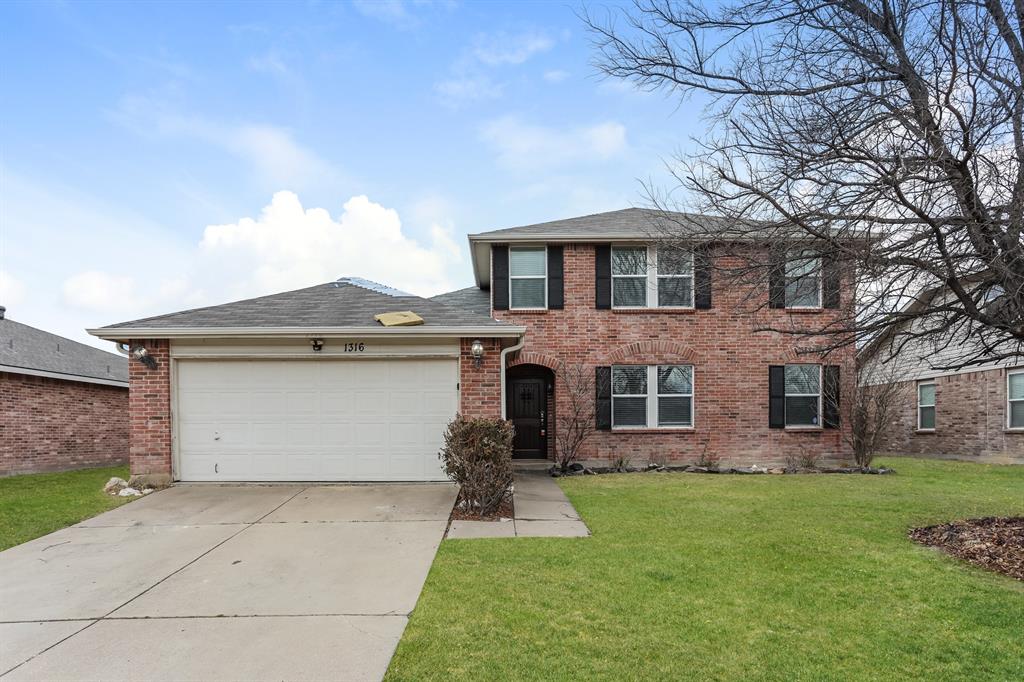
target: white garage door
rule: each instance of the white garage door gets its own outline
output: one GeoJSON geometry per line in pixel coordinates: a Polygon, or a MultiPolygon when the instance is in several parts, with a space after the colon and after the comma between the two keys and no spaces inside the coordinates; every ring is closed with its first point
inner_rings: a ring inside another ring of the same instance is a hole
{"type": "Polygon", "coordinates": [[[437,457],[445,426],[457,410],[457,361],[453,359],[327,360],[179,360],[177,364],[177,391],[178,479],[185,481],[414,481],[444,480],[437,457]]]}

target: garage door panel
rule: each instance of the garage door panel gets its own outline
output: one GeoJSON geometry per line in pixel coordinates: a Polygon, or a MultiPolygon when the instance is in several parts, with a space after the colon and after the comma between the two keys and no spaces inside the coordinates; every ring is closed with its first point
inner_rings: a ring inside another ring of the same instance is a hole
{"type": "Polygon", "coordinates": [[[457,366],[456,360],[360,360],[326,360],[178,361],[177,398],[178,477],[183,480],[443,480],[437,456],[446,422],[455,414],[457,366]]]}

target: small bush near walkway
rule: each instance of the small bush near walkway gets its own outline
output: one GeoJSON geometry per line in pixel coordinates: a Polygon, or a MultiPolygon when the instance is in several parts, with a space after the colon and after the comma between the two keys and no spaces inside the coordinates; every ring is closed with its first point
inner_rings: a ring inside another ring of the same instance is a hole
{"type": "Polygon", "coordinates": [[[128,477],[128,467],[107,467],[54,473],[20,475],[0,479],[0,551],[79,522],[125,503],[129,499],[104,494],[103,487],[112,476],[128,477]]]}
{"type": "Polygon", "coordinates": [[[500,420],[479,418],[468,419],[458,415],[447,427],[443,449],[439,452],[443,470],[449,478],[460,486],[459,505],[463,513],[487,516],[495,514],[510,492],[512,481],[512,448],[513,428],[510,422],[500,420]]]}

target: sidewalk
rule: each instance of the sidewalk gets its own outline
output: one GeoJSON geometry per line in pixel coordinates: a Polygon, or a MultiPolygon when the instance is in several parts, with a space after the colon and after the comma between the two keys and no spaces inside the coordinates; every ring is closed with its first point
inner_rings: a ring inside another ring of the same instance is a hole
{"type": "Polygon", "coordinates": [[[515,518],[508,521],[483,521],[457,520],[453,521],[447,535],[449,539],[530,537],[587,537],[590,533],[573,506],[553,478],[546,473],[549,462],[541,466],[530,463],[525,465],[516,465],[514,476],[513,505],[515,518]]]}

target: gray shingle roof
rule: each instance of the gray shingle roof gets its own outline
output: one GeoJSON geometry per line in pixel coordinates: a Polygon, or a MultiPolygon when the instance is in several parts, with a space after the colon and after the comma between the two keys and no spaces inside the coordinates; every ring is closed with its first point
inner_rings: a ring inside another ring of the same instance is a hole
{"type": "Polygon", "coordinates": [[[126,357],[105,351],[8,319],[0,319],[0,365],[23,369],[70,375],[69,379],[76,377],[87,377],[109,381],[128,382],[128,363],[126,357]]]}
{"type": "Polygon", "coordinates": [[[353,278],[343,278],[336,281],[288,292],[124,322],[102,327],[103,331],[132,328],[170,329],[177,328],[325,328],[358,327],[378,328],[382,326],[373,318],[375,314],[411,310],[423,318],[425,327],[495,326],[500,327],[508,325],[472,311],[449,306],[439,302],[391,290],[387,294],[378,285],[353,278]]]}
{"type": "Polygon", "coordinates": [[[730,220],[721,217],[638,208],[628,208],[620,210],[491,231],[470,235],[470,239],[520,238],[527,237],[570,236],[601,238],[637,238],[648,237],[671,225],[673,230],[690,227],[705,234],[709,230],[728,231],[733,224],[730,220]]]}
{"type": "Polygon", "coordinates": [[[490,296],[489,291],[481,289],[475,285],[466,288],[433,296],[431,300],[451,306],[487,316],[491,315],[490,304],[490,296]]]}

